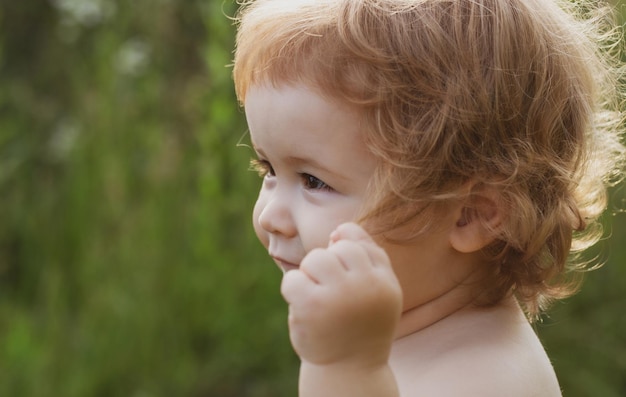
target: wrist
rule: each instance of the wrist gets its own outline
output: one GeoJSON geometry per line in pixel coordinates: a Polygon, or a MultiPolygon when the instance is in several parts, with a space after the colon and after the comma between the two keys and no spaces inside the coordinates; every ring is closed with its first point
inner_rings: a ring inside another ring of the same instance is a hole
{"type": "Polygon", "coordinates": [[[399,396],[395,378],[387,361],[379,362],[372,360],[350,360],[326,364],[316,364],[304,361],[301,363],[299,388],[301,397],[315,397],[319,396],[330,397],[336,396],[385,397],[395,397],[399,396]]]}

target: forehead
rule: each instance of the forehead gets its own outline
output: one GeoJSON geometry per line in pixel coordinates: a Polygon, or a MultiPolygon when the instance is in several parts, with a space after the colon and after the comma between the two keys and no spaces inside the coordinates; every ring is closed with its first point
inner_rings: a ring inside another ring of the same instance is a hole
{"type": "Polygon", "coordinates": [[[244,105],[247,117],[251,130],[258,126],[271,132],[279,127],[283,129],[290,128],[293,134],[303,129],[314,129],[318,133],[331,128],[338,133],[337,129],[341,129],[341,134],[331,134],[338,139],[348,136],[354,137],[360,135],[361,119],[356,109],[338,101],[325,96],[303,84],[286,85],[286,84],[276,86],[268,84],[252,86],[248,91],[244,105]]]}

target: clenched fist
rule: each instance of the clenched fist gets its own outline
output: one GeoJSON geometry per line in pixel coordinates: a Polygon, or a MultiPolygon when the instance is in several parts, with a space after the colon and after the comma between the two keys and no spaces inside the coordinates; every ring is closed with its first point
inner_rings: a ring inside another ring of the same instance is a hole
{"type": "Polygon", "coordinates": [[[357,363],[361,365],[379,365],[387,362],[395,328],[401,314],[402,298],[401,289],[386,254],[361,227],[353,223],[340,225],[331,235],[329,247],[312,250],[302,261],[299,269],[287,272],[282,281],[281,291],[289,306],[289,325],[291,342],[296,352],[304,362],[319,365],[343,363],[357,363]]]}

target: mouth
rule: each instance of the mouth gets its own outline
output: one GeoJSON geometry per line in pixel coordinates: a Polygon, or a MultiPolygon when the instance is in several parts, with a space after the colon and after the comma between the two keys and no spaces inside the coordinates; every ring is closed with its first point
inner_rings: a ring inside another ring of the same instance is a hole
{"type": "Polygon", "coordinates": [[[272,258],[281,270],[285,273],[291,270],[295,270],[299,268],[299,265],[286,261],[279,257],[272,256],[272,258]]]}

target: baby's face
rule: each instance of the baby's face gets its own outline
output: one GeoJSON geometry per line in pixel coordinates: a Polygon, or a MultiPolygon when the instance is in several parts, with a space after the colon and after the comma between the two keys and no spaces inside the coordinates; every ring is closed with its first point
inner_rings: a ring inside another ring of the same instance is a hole
{"type": "Polygon", "coordinates": [[[256,166],[264,176],[258,199],[253,212],[253,223],[257,235],[279,267],[284,271],[297,267],[308,252],[315,248],[328,246],[329,234],[340,224],[354,220],[366,199],[366,190],[377,164],[375,159],[365,146],[360,129],[359,117],[355,111],[327,99],[302,85],[272,87],[268,85],[253,86],[248,92],[245,105],[252,143],[258,157],[256,166]]]}

